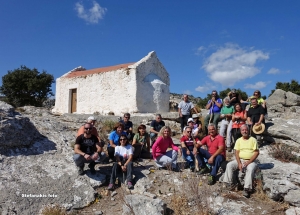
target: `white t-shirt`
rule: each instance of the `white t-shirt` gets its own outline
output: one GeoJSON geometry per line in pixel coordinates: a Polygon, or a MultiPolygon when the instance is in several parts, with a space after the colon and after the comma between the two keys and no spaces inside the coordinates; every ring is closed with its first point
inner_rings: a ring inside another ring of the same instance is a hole
{"type": "Polygon", "coordinates": [[[189,101],[188,102],[182,101],[181,101],[178,106],[178,108],[182,109],[181,110],[181,113],[184,115],[190,115],[191,108],[192,110],[194,107],[193,103],[189,101]]]}
{"type": "Polygon", "coordinates": [[[128,156],[133,154],[132,146],[129,144],[126,146],[116,146],[115,149],[115,155],[116,155],[120,156],[125,157],[124,154],[126,154],[127,158],[130,157],[128,156]]]}

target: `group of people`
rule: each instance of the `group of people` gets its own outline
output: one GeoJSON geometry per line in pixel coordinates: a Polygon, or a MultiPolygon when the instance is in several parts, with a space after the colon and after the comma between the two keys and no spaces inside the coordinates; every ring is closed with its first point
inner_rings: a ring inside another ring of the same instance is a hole
{"type": "MultiPolygon", "coordinates": [[[[158,168],[167,168],[176,171],[180,171],[177,164],[177,158],[182,155],[192,171],[198,170],[197,174],[204,174],[209,173],[208,184],[211,185],[215,183],[218,171],[224,161],[226,161],[226,151],[231,152],[233,147],[235,150],[235,160],[228,163],[226,169],[223,180],[229,188],[233,186],[233,174],[234,170],[238,169],[245,174],[244,196],[249,196],[252,189],[252,181],[256,167],[255,160],[259,153],[258,147],[257,134],[261,134],[264,129],[264,116],[266,113],[266,104],[261,98],[259,91],[255,91],[253,96],[247,101],[243,101],[235,89],[232,89],[228,96],[221,101],[216,90],[212,92],[212,97],[208,102],[205,108],[210,110],[204,121],[204,127],[199,119],[198,111],[188,99],[188,95],[183,95],[183,101],[179,104],[178,109],[181,125],[182,136],[180,140],[180,146],[176,146],[171,137],[172,132],[170,127],[165,125],[160,114],[157,114],[150,126],[150,134],[146,130],[146,126],[142,124],[138,126],[137,133],[133,134],[133,124],[130,120],[130,113],[124,114],[123,119],[116,123],[113,130],[109,135],[109,142],[107,148],[108,157],[115,162],[113,166],[110,180],[108,190],[114,189],[114,183],[118,172],[126,173],[127,184],[129,189],[133,189],[132,178],[133,160],[141,158],[153,159],[158,168]],[[220,120],[220,131],[218,134],[218,124],[220,120]],[[205,138],[198,134],[203,131],[205,138]],[[230,139],[233,134],[233,141],[230,139]],[[192,115],[192,110],[196,113],[192,115]]],[[[103,151],[103,144],[94,125],[95,121],[94,117],[89,117],[87,122],[78,131],[74,151],[74,160],[80,175],[84,174],[83,168],[85,163],[89,163],[89,167],[92,174],[95,173],[95,164],[104,160],[107,156],[103,151]]]]}

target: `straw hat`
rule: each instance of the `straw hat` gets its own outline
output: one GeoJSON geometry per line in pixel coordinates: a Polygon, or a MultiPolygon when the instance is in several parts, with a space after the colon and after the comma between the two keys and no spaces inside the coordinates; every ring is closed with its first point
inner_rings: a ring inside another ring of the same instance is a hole
{"type": "Polygon", "coordinates": [[[265,124],[261,123],[260,125],[253,125],[253,128],[252,129],[255,134],[260,134],[264,132],[265,130],[265,124]]]}

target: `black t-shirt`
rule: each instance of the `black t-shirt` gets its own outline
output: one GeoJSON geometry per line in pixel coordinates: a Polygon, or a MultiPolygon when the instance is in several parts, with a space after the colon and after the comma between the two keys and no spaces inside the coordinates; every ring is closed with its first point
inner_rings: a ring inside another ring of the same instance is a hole
{"type": "Polygon", "coordinates": [[[99,141],[97,137],[93,135],[89,138],[84,137],[84,134],[80,134],[76,139],[76,143],[74,144],[79,144],[80,146],[80,150],[85,153],[90,154],[90,155],[97,151],[96,145],[99,141]]]}
{"type": "Polygon", "coordinates": [[[124,126],[124,132],[125,130],[128,134],[129,128],[131,128],[133,127],[133,123],[130,121],[129,120],[126,124],[124,121],[125,120],[120,120],[120,124],[121,122],[124,126]]]}
{"type": "Polygon", "coordinates": [[[232,96],[232,94],[229,96],[230,100],[234,97],[236,98],[229,103],[233,106],[237,103],[240,103],[239,99],[239,95],[237,92],[235,96],[232,96]]]}
{"type": "MultiPolygon", "coordinates": [[[[265,112],[264,108],[260,105],[259,104],[256,108],[250,107],[247,113],[247,116],[251,118],[251,120],[253,123],[257,123],[259,120],[261,114],[263,114],[264,116],[265,112]]],[[[262,122],[264,123],[264,118],[262,122]]]]}
{"type": "Polygon", "coordinates": [[[164,121],[157,122],[156,120],[153,120],[150,125],[150,127],[152,127],[155,131],[159,132],[164,125],[165,127],[165,125],[164,121]]]}

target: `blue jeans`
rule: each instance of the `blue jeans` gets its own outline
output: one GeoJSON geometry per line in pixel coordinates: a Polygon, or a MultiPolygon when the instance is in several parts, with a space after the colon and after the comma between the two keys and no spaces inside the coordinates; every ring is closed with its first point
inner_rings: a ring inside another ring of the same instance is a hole
{"type": "Polygon", "coordinates": [[[195,165],[194,162],[195,158],[192,151],[191,150],[189,155],[187,155],[187,150],[189,149],[182,148],[182,155],[184,160],[188,162],[189,166],[193,166],[195,165]]]}
{"type": "MultiPolygon", "coordinates": [[[[198,150],[198,159],[199,165],[202,169],[203,168],[206,166],[204,159],[205,158],[208,160],[211,156],[211,155],[207,150],[200,148],[198,150]]],[[[222,162],[225,160],[224,156],[219,154],[219,155],[216,156],[212,165],[213,167],[210,174],[213,176],[216,176],[218,171],[220,167],[222,162]]]]}

